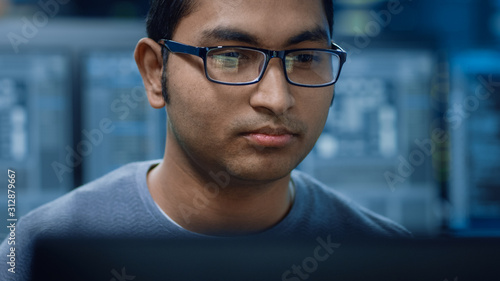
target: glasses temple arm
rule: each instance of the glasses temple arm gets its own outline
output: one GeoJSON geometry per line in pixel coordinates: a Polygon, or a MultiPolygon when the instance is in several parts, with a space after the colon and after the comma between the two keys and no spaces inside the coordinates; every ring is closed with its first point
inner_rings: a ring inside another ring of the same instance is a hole
{"type": "Polygon", "coordinates": [[[166,47],[170,52],[177,53],[191,54],[192,55],[201,56],[206,51],[205,48],[196,47],[183,44],[175,41],[162,39],[163,40],[159,40],[159,44],[166,47]]]}
{"type": "Polygon", "coordinates": [[[336,49],[341,51],[345,53],[347,52],[341,47],[335,43],[333,42],[331,42],[332,46],[332,47],[336,48],[336,49]]]}

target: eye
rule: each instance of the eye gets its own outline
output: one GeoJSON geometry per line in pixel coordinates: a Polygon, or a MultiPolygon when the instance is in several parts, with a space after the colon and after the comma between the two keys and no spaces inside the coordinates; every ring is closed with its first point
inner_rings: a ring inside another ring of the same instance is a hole
{"type": "Polygon", "coordinates": [[[286,68],[288,73],[289,73],[295,70],[308,70],[313,68],[317,68],[325,63],[325,55],[324,53],[312,50],[311,51],[305,50],[301,50],[303,51],[299,51],[291,53],[286,56],[286,68]]]}
{"type": "Polygon", "coordinates": [[[211,58],[215,67],[222,69],[233,68],[237,68],[239,65],[239,58],[237,54],[233,53],[223,53],[225,54],[220,54],[212,56],[211,58]]]}
{"type": "Polygon", "coordinates": [[[294,61],[302,63],[312,62],[314,60],[314,56],[310,54],[300,54],[294,57],[294,61]]]}
{"type": "Polygon", "coordinates": [[[209,54],[209,57],[211,61],[213,66],[219,69],[235,69],[242,66],[245,62],[249,60],[249,57],[243,51],[236,49],[229,49],[225,50],[216,50],[209,54]]]}
{"type": "Polygon", "coordinates": [[[287,58],[287,60],[294,63],[295,64],[309,64],[311,63],[320,61],[321,57],[314,52],[304,52],[302,53],[298,53],[290,54],[287,58]]]}
{"type": "Polygon", "coordinates": [[[243,54],[239,52],[235,51],[226,51],[216,55],[218,56],[230,58],[236,58],[241,59],[243,56],[243,54]]]}

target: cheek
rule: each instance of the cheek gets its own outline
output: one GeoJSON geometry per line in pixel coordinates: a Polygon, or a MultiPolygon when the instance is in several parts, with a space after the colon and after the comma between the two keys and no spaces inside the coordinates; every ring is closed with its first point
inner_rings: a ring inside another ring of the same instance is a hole
{"type": "Polygon", "coordinates": [[[303,108],[303,115],[306,116],[309,127],[312,132],[317,133],[317,132],[321,133],[328,117],[329,112],[332,99],[333,88],[326,88],[321,92],[317,92],[306,95],[308,98],[302,101],[305,105],[303,108]]]}
{"type": "Polygon", "coordinates": [[[224,104],[213,85],[205,77],[195,73],[192,69],[185,68],[183,69],[176,69],[175,72],[170,72],[170,79],[167,80],[167,87],[170,98],[169,104],[167,104],[167,110],[169,121],[175,132],[177,139],[183,143],[192,146],[199,146],[205,148],[210,145],[213,145],[220,141],[223,134],[225,118],[228,110],[224,110],[224,104]]]}
{"type": "Polygon", "coordinates": [[[196,61],[186,56],[170,55],[168,64],[167,65],[167,84],[166,86],[170,101],[167,105],[167,111],[174,122],[188,123],[198,118],[197,116],[207,107],[205,95],[203,80],[203,73],[196,64],[196,61]]]}
{"type": "Polygon", "coordinates": [[[211,124],[214,120],[212,105],[207,103],[202,97],[198,98],[196,97],[197,89],[175,89],[175,87],[171,87],[169,93],[171,94],[169,105],[167,105],[167,111],[170,122],[178,134],[187,138],[196,138],[196,136],[210,130],[213,125],[211,124]]]}
{"type": "Polygon", "coordinates": [[[308,105],[303,110],[303,115],[308,125],[308,130],[307,135],[305,141],[306,149],[311,150],[314,146],[319,137],[323,131],[325,125],[328,117],[330,107],[331,97],[328,93],[324,93],[323,98],[305,101],[308,105]]]}
{"type": "Polygon", "coordinates": [[[319,109],[315,111],[315,117],[316,123],[315,121],[316,129],[316,130],[321,132],[323,129],[325,124],[328,117],[329,111],[329,105],[322,105],[321,108],[317,108],[319,109]]]}

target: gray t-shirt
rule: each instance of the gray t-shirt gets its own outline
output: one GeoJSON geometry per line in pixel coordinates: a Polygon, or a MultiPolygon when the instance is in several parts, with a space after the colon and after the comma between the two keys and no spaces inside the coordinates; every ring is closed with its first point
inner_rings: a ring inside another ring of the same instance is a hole
{"type": "MultiPolygon", "coordinates": [[[[15,245],[8,245],[5,239],[0,246],[0,280],[27,280],[30,273],[30,266],[34,240],[41,238],[97,237],[152,238],[189,238],[208,237],[184,229],[168,218],[155,203],[147,187],[146,176],[149,169],[161,160],[128,164],[53,201],[40,207],[21,218],[16,226],[16,234],[15,245]],[[15,274],[7,271],[10,267],[7,256],[13,246],[15,247],[15,274]]],[[[401,226],[358,205],[302,172],[292,171],[292,179],[296,188],[293,206],[285,218],[273,227],[252,236],[263,237],[316,236],[320,233],[328,233],[334,241],[341,241],[348,238],[408,237],[412,235],[401,226]]]]}

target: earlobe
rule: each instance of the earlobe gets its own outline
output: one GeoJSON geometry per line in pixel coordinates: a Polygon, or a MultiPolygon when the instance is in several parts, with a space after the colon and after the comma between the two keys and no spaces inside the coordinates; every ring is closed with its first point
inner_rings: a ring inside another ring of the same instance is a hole
{"type": "Polygon", "coordinates": [[[161,77],[162,73],[163,61],[161,53],[161,46],[153,40],[149,38],[142,38],[137,44],[134,55],[136,62],[144,83],[150,105],[155,108],[161,108],[165,106],[165,102],[162,93],[162,81],[161,77]]]}

